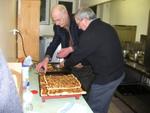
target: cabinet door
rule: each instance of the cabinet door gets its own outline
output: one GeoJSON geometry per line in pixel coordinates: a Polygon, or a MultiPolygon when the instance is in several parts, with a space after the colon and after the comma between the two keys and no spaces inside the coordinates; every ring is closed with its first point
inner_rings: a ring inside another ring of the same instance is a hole
{"type": "MultiPolygon", "coordinates": [[[[31,56],[34,60],[39,60],[39,36],[40,20],[40,0],[20,0],[18,4],[18,29],[19,29],[21,33],[23,38],[24,46],[26,54],[31,56]]],[[[17,44],[18,50],[18,58],[25,57],[22,45],[21,37],[18,34],[18,46],[17,44]]]]}
{"type": "Polygon", "coordinates": [[[114,27],[116,30],[119,36],[121,42],[127,42],[125,41],[130,42],[135,42],[136,30],[136,26],[132,26],[120,25],[115,25],[114,27]]]}

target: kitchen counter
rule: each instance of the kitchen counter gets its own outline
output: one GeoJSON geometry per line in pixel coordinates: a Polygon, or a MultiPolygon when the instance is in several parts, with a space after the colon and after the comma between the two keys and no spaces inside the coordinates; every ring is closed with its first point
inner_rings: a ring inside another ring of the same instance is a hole
{"type": "MultiPolygon", "coordinates": [[[[66,104],[71,106],[69,110],[69,111],[74,110],[74,112],[73,113],[93,113],[92,111],[82,96],[78,99],[73,98],[75,97],[65,98],[53,99],[49,99],[44,102],[43,103],[39,94],[39,90],[38,75],[35,71],[36,70],[31,69],[30,74],[29,81],[30,79],[30,90],[37,90],[38,92],[38,94],[33,94],[33,98],[32,102],[33,106],[33,110],[34,112],[32,113],[65,113],[63,112],[57,112],[63,107],[65,106],[63,105],[67,105],[66,104]]],[[[66,113],[70,113],[72,112],[64,112],[66,113]]]]}
{"type": "Polygon", "coordinates": [[[150,78],[150,72],[147,71],[144,65],[139,64],[133,61],[129,60],[126,59],[125,62],[126,66],[130,67],[135,70],[139,72],[143,75],[143,73],[146,77],[150,78]]]}
{"type": "Polygon", "coordinates": [[[149,108],[150,102],[150,84],[149,80],[150,76],[150,72],[148,72],[144,66],[144,65],[138,63],[134,61],[127,59],[125,59],[125,68],[126,76],[124,81],[117,89],[116,93],[115,93],[117,97],[129,107],[135,113],[150,113],[150,106],[149,108]]]}

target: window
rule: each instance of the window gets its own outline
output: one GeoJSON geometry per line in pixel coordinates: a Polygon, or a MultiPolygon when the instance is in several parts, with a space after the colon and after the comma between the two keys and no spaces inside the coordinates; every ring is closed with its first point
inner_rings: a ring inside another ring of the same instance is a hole
{"type": "Polygon", "coordinates": [[[60,1],[57,3],[64,5],[66,8],[69,14],[72,14],[72,7],[73,3],[71,2],[64,1],[60,1]]]}
{"type": "Polygon", "coordinates": [[[40,13],[40,23],[43,24],[49,24],[50,14],[49,15],[50,11],[50,0],[41,0],[40,13]]]}

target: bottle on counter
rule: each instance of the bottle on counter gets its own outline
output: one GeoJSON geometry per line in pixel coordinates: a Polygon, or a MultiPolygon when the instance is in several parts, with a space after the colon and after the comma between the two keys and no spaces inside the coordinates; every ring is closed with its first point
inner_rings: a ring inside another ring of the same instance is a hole
{"type": "Polygon", "coordinates": [[[30,84],[28,81],[26,89],[24,90],[23,97],[23,107],[24,113],[31,113],[33,110],[32,100],[33,96],[32,92],[31,92],[29,87],[30,85],[30,84]]]}
{"type": "Polygon", "coordinates": [[[27,66],[24,66],[23,64],[22,68],[23,82],[23,88],[26,89],[27,85],[29,82],[29,68],[31,67],[27,66]]]}

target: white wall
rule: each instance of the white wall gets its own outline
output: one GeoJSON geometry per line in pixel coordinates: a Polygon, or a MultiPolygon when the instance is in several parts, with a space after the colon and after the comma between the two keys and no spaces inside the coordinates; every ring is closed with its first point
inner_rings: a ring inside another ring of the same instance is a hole
{"type": "Polygon", "coordinates": [[[81,6],[91,6],[101,4],[103,3],[113,1],[111,0],[80,0],[81,2],[81,6]]]}
{"type": "Polygon", "coordinates": [[[7,61],[12,61],[16,60],[16,40],[15,36],[10,33],[10,30],[14,28],[16,28],[16,0],[0,0],[0,27],[1,25],[0,30],[0,48],[2,49],[2,53],[3,51],[5,58],[6,56],[7,61]]]}
{"type": "MultiPolygon", "coordinates": [[[[140,41],[140,35],[142,34],[147,35],[148,21],[148,16],[150,8],[150,0],[112,0],[114,1],[110,2],[111,6],[110,4],[110,15],[109,20],[107,17],[107,21],[108,19],[112,25],[135,25],[137,26],[136,37],[136,41],[140,41]]],[[[106,9],[103,13],[108,12],[106,9]]]]}
{"type": "Polygon", "coordinates": [[[139,41],[140,39],[140,35],[142,34],[147,35],[148,21],[148,16],[150,8],[150,0],[109,0],[112,2],[103,2],[106,0],[81,0],[81,6],[85,5],[87,6],[91,6],[97,4],[98,4],[98,11],[99,9],[97,16],[102,18],[104,21],[109,23],[113,25],[135,25],[137,26],[136,37],[136,41],[139,41]],[[98,14],[101,13],[103,14],[98,14]]]}

